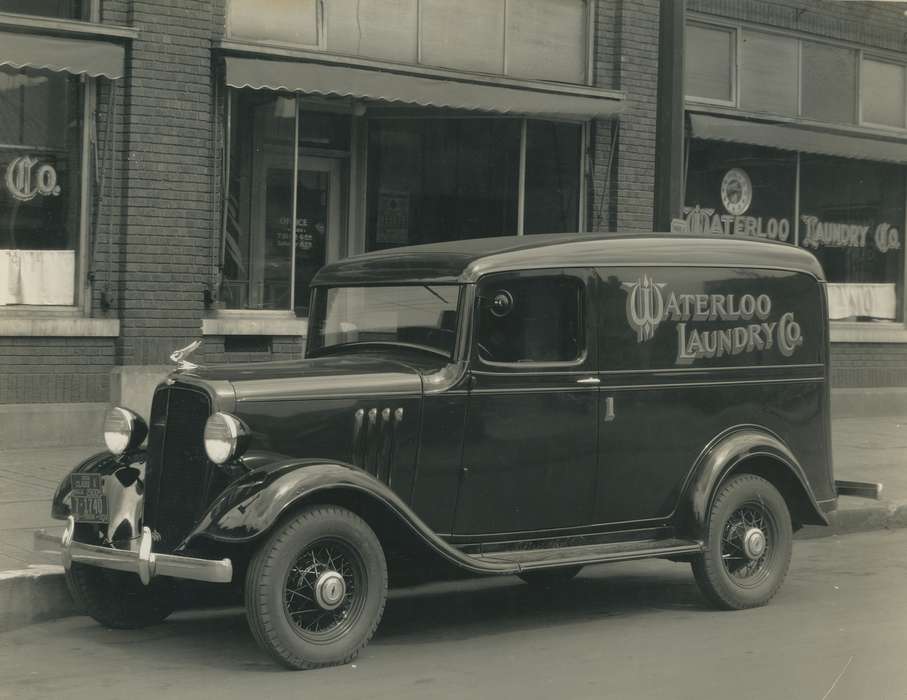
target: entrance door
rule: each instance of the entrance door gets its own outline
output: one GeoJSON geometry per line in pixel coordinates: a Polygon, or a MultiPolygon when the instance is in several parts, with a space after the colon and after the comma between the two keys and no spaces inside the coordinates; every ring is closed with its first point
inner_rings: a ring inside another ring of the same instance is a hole
{"type": "Polygon", "coordinates": [[[340,243],[342,239],[342,203],[341,162],[338,158],[316,157],[302,157],[299,161],[299,169],[297,185],[296,242],[294,279],[295,291],[295,307],[298,314],[303,315],[308,313],[310,283],[315,274],[323,265],[340,257],[340,243]]]}
{"type": "Polygon", "coordinates": [[[458,535],[483,535],[550,530],[591,524],[596,486],[597,390],[595,372],[595,319],[588,302],[593,276],[588,270],[545,270],[487,276],[480,283],[471,364],[472,386],[469,394],[461,480],[454,532],[458,535]]]}

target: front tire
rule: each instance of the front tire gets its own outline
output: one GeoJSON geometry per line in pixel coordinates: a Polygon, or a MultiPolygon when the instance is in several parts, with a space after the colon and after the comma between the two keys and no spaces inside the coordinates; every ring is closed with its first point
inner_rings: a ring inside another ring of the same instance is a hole
{"type": "Polygon", "coordinates": [[[777,593],[787,574],[792,552],[792,528],[790,516],[785,500],[773,485],[757,475],[745,474],[730,479],[721,486],[710,511],[706,550],[692,562],[694,576],[704,595],[716,606],[722,609],[743,609],[765,605],[777,593]]]}
{"type": "Polygon", "coordinates": [[[154,579],[149,586],[143,585],[137,574],[109,570],[80,563],[74,561],[65,574],[66,582],[76,605],[102,625],[115,629],[137,629],[160,623],[173,612],[175,599],[172,581],[164,579],[154,579]]]}
{"type": "Polygon", "coordinates": [[[246,577],[245,597],[248,622],[253,635],[260,646],[279,663],[291,669],[310,669],[346,663],[353,659],[372,637],[382,617],[387,595],[388,579],[386,561],[379,541],[367,523],[354,513],[336,506],[313,506],[306,509],[279,527],[253,556],[246,577]]]}

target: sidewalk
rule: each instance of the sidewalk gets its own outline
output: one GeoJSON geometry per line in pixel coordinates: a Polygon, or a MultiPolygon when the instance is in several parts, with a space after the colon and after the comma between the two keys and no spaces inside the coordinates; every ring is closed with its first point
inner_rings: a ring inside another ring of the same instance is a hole
{"type": "MultiPolygon", "coordinates": [[[[884,484],[881,502],[857,498],[841,497],[836,521],[841,521],[835,531],[849,531],[888,526],[894,509],[902,505],[900,524],[907,525],[907,417],[899,418],[841,418],[833,420],[833,451],[835,478],[863,481],[876,481],[884,484]]],[[[52,495],[59,482],[78,461],[102,449],[87,447],[0,450],[0,571],[26,568],[31,564],[43,563],[32,552],[32,532],[39,527],[62,531],[61,522],[51,519],[49,512],[52,495]]],[[[823,529],[814,529],[810,534],[821,535],[823,529]]]]}

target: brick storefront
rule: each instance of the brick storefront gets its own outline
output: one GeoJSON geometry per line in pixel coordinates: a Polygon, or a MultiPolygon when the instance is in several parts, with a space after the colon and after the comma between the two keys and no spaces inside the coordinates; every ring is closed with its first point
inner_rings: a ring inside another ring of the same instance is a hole
{"type": "MultiPolygon", "coordinates": [[[[411,144],[456,139],[463,153],[486,153],[481,130],[448,126],[462,117],[488,119],[514,149],[490,154],[492,166],[514,172],[514,182],[494,195],[520,212],[500,225],[506,233],[533,232],[532,197],[567,203],[563,220],[544,225],[600,232],[651,231],[654,224],[661,0],[534,3],[516,3],[528,13],[513,19],[506,4],[467,2],[453,15],[442,0],[433,0],[414,35],[403,33],[404,14],[392,22],[376,10],[357,25],[337,9],[326,26],[315,12],[310,37],[304,1],[283,36],[267,37],[243,0],[84,0],[69,17],[18,20],[8,13],[0,30],[54,37],[121,50],[121,75],[93,74],[94,67],[66,66],[60,75],[81,76],[81,99],[86,100],[81,234],[76,245],[76,284],[71,308],[0,305],[0,446],[14,445],[25,434],[17,422],[28,404],[72,418],[60,434],[46,436],[50,445],[95,435],[107,401],[118,400],[143,412],[172,350],[202,336],[202,363],[298,358],[306,330],[300,260],[310,253],[294,236],[318,238],[320,221],[303,233],[309,215],[295,195],[280,216],[270,214],[271,193],[293,188],[269,181],[236,151],[259,118],[298,129],[289,149],[261,141],[241,146],[278,164],[298,158],[296,193],[329,182],[341,182],[342,202],[330,226],[328,258],[394,244],[422,242],[415,229],[448,193],[442,179],[429,172],[413,177],[439,188],[436,200],[414,190],[401,196],[402,185],[374,163],[406,144],[406,163],[438,156],[411,144]],[[256,230],[283,226],[295,211],[291,271],[273,266],[274,251],[254,253],[256,230]],[[555,47],[546,63],[519,47],[539,45],[532,32],[546,23],[563,22],[559,36],[576,36],[568,49],[555,47]],[[534,140],[561,148],[569,159],[565,189],[553,200],[552,164],[532,165],[551,149],[534,140]],[[372,84],[357,95],[345,90],[345,82],[309,84],[301,68],[342,72],[372,84]],[[461,51],[451,50],[436,28],[462,21],[467,28],[472,12],[477,23],[461,51]],[[401,203],[410,208],[410,230],[385,226],[381,211],[401,203]],[[450,99],[442,82],[476,84],[476,104],[450,99]],[[499,21],[507,38],[501,60],[496,39],[483,39],[482,26],[499,21]],[[407,97],[408,77],[441,84],[432,94],[407,97]],[[500,97],[509,89],[520,91],[520,110],[500,97]],[[398,31],[396,42],[381,44],[382,32],[398,31]],[[382,71],[400,80],[393,84],[373,80],[382,71]],[[256,177],[263,191],[256,201],[256,177]]],[[[687,0],[687,17],[780,30],[903,54],[900,29],[904,8],[871,3],[687,0]]],[[[882,335],[861,323],[838,324],[832,352],[835,387],[907,386],[907,338],[902,317],[882,335]]],[[[459,227],[498,225],[489,208],[459,227]]],[[[262,127],[263,138],[273,141],[278,132],[262,127]]],[[[479,211],[480,198],[460,207],[479,211]]]]}

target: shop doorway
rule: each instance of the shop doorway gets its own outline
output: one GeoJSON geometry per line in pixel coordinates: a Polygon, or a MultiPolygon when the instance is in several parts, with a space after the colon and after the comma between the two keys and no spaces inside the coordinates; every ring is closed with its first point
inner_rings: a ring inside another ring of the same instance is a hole
{"type": "Polygon", "coordinates": [[[315,274],[323,265],[340,258],[340,245],[343,238],[343,207],[342,203],[343,195],[342,182],[343,160],[338,158],[309,156],[300,158],[297,184],[295,274],[294,278],[295,292],[295,309],[298,315],[307,315],[308,310],[310,285],[315,274]]]}

